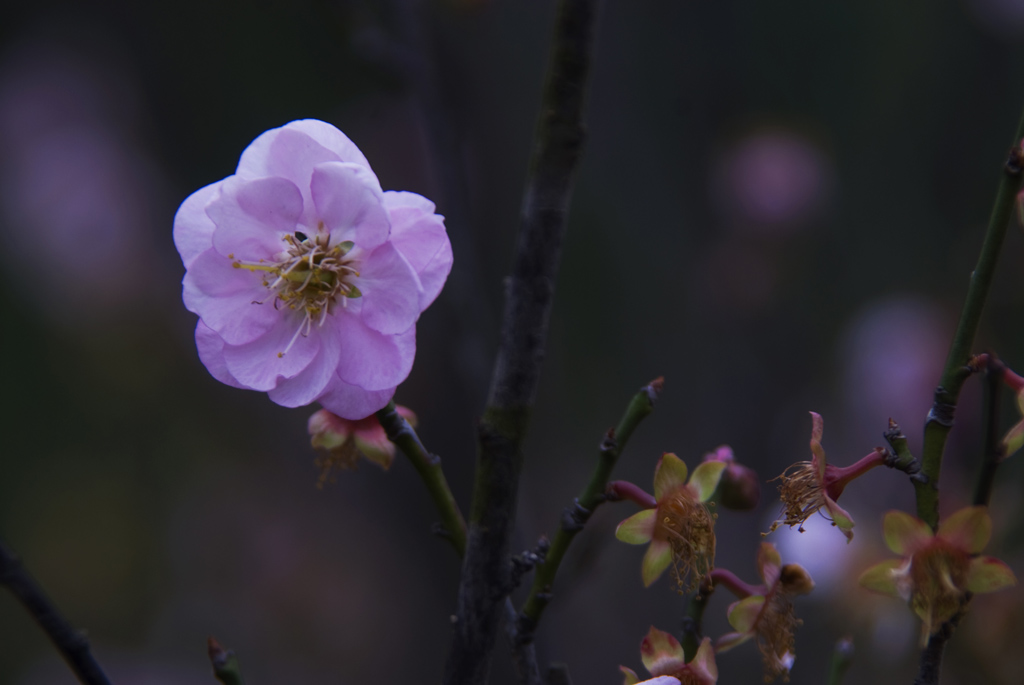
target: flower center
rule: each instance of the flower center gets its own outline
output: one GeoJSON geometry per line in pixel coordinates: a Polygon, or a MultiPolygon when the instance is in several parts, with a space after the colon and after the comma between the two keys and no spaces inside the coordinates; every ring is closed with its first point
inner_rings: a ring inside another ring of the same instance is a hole
{"type": "Polygon", "coordinates": [[[910,605],[922,619],[929,634],[933,634],[944,623],[957,613],[966,594],[966,583],[971,556],[939,538],[935,538],[929,546],[913,555],[910,568],[910,576],[913,586],[910,605]]]}
{"type": "Polygon", "coordinates": [[[673,553],[673,572],[680,591],[689,592],[696,588],[714,566],[716,540],[713,529],[714,517],[701,502],[696,501],[683,487],[658,502],[658,518],[655,534],[670,543],[673,553]]]}
{"type": "Polygon", "coordinates": [[[757,621],[756,626],[758,648],[761,653],[767,682],[779,676],[788,681],[788,675],[793,663],[795,648],[794,631],[802,623],[795,615],[789,593],[780,588],[768,595],[763,609],[757,621]]]}
{"type": "MultiPolygon", "coordinates": [[[[301,312],[302,316],[299,326],[285,350],[278,353],[279,358],[287,353],[300,335],[307,336],[314,325],[322,326],[328,315],[332,314],[338,303],[345,308],[348,299],[361,297],[361,292],[351,281],[359,276],[355,260],[347,256],[354,246],[353,241],[344,241],[331,246],[329,233],[325,232],[321,222],[319,234],[311,239],[299,231],[285,236],[286,249],[275,256],[277,261],[271,263],[261,259],[258,263],[233,261],[232,267],[263,273],[262,283],[273,295],[273,306],[277,309],[285,308],[301,312]]],[[[266,300],[255,303],[263,304],[266,300]]]]}
{"type": "Polygon", "coordinates": [[[782,479],[779,488],[780,496],[783,506],[782,518],[774,522],[769,532],[776,530],[780,525],[799,526],[798,531],[803,532],[803,524],[814,512],[819,510],[825,503],[818,471],[812,462],[800,462],[791,466],[780,476],[774,480],[782,479]]]}

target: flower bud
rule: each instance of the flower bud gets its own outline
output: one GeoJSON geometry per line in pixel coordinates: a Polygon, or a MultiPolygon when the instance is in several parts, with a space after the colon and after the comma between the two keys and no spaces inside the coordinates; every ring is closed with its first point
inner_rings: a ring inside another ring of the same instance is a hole
{"type": "Polygon", "coordinates": [[[719,447],[713,452],[706,454],[704,458],[704,462],[719,461],[724,462],[728,465],[723,472],[718,488],[718,502],[725,508],[744,511],[754,509],[758,505],[760,496],[760,483],[757,474],[751,469],[736,462],[731,447],[724,445],[719,447]]]}
{"type": "Polygon", "coordinates": [[[805,595],[810,593],[813,589],[815,585],[809,573],[799,564],[792,563],[784,565],[781,569],[780,582],[782,588],[787,592],[793,595],[805,595]]]}
{"type": "MultiPolygon", "coordinates": [[[[316,464],[322,471],[318,487],[331,478],[331,473],[336,469],[355,469],[360,455],[387,470],[394,460],[395,448],[374,414],[359,420],[344,419],[322,408],[313,414],[308,421],[308,429],[313,447],[319,454],[316,464]]],[[[416,422],[415,413],[402,406],[396,406],[397,412],[413,426],[416,422]]]]}

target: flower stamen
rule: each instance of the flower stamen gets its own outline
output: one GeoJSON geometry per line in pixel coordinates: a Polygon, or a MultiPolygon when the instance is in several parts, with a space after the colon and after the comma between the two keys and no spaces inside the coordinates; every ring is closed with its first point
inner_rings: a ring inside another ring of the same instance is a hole
{"type": "MultiPolygon", "coordinates": [[[[292,310],[303,310],[302,318],[294,335],[284,350],[277,355],[282,358],[292,347],[300,336],[308,337],[314,325],[322,327],[340,299],[341,307],[347,308],[347,299],[361,297],[361,292],[351,281],[360,275],[353,258],[345,258],[354,248],[353,241],[344,241],[331,246],[329,234],[319,235],[312,240],[300,231],[283,237],[288,248],[277,255],[278,261],[269,264],[245,262],[240,260],[233,261],[232,266],[255,272],[259,271],[276,276],[272,282],[265,278],[261,282],[274,295],[273,307],[280,310],[283,305],[292,310]]],[[[265,300],[253,302],[262,305],[265,300]]]]}

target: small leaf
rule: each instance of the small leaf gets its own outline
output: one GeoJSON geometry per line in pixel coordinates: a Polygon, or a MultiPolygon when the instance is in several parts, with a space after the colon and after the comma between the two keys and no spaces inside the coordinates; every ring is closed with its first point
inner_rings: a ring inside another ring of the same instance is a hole
{"type": "Polygon", "coordinates": [[[817,470],[820,479],[824,479],[826,460],[825,453],[821,444],[821,440],[823,435],[823,420],[821,416],[814,412],[810,412],[812,419],[812,431],[810,441],[810,448],[813,455],[812,461],[817,470]]]}
{"type": "Polygon", "coordinates": [[[992,531],[992,523],[986,507],[982,506],[961,508],[940,524],[937,535],[969,554],[978,554],[983,550],[990,540],[992,531]]]}
{"type": "Polygon", "coordinates": [[[1024,444],[1024,419],[1013,426],[1007,433],[1002,442],[1005,457],[1008,457],[1019,451],[1024,444]]]}
{"type": "Polygon", "coordinates": [[[651,541],[654,532],[657,513],[655,509],[647,509],[639,512],[621,522],[618,526],[615,534],[617,539],[628,544],[645,544],[651,541]]]}
{"type": "Polygon", "coordinates": [[[910,555],[931,540],[933,534],[927,523],[902,511],[893,510],[886,513],[883,522],[884,537],[887,545],[892,552],[902,555],[910,555]]]}
{"type": "Polygon", "coordinates": [[[622,685],[635,685],[639,682],[639,678],[633,670],[626,667],[620,665],[619,669],[623,673],[625,677],[622,685]]]}
{"type": "Polygon", "coordinates": [[[647,635],[641,643],[641,657],[645,667],[652,676],[670,675],[681,669],[685,664],[684,651],[678,640],[670,634],[651,626],[647,635]]]}
{"type": "Polygon", "coordinates": [[[900,586],[900,578],[907,576],[909,562],[904,559],[889,559],[871,567],[862,573],[858,581],[861,586],[869,590],[894,597],[907,598],[900,586]]]}
{"type": "Polygon", "coordinates": [[[655,471],[654,482],[655,497],[659,502],[669,492],[685,484],[688,472],[686,464],[673,453],[664,453],[659,461],[655,471]]]}
{"type": "Polygon", "coordinates": [[[824,505],[828,516],[844,535],[847,539],[848,543],[852,541],[854,535],[852,530],[855,524],[848,512],[837,504],[833,499],[826,494],[824,497],[825,503],[824,505]]]}
{"type": "Polygon", "coordinates": [[[752,631],[754,626],[762,611],[766,600],[765,596],[759,595],[753,595],[737,602],[730,606],[728,614],[728,620],[730,625],[736,630],[740,632],[745,632],[752,631]]]}
{"type": "Polygon", "coordinates": [[[705,462],[696,467],[689,481],[689,485],[692,489],[697,500],[701,502],[706,502],[712,496],[718,485],[724,471],[728,464],[724,462],[705,462]]]}
{"type": "Polygon", "coordinates": [[[969,569],[966,583],[968,592],[983,593],[992,592],[1015,585],[1017,581],[1013,573],[1005,563],[993,557],[978,557],[972,560],[969,569]]]}
{"type": "Polygon", "coordinates": [[[738,632],[728,633],[720,637],[715,644],[715,652],[721,653],[729,650],[749,640],[753,637],[753,632],[738,632]]]}
{"type": "Polygon", "coordinates": [[[761,542],[757,557],[757,564],[761,577],[768,588],[771,588],[779,578],[781,570],[781,556],[773,544],[765,542],[761,542]]]}
{"type": "Polygon", "coordinates": [[[645,587],[649,587],[654,582],[661,576],[671,563],[673,556],[672,550],[670,545],[667,541],[659,540],[652,540],[650,545],[644,556],[642,563],[642,578],[645,587]]]}
{"type": "Polygon", "coordinates": [[[710,637],[705,637],[699,647],[696,654],[690,662],[690,668],[693,670],[706,681],[714,684],[718,678],[718,671],[714,656],[715,651],[712,646],[710,637]]]}

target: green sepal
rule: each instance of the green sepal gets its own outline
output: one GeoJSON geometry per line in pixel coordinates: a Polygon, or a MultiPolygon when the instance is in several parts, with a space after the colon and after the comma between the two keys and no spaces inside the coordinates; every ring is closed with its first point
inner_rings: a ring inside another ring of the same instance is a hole
{"type": "Polygon", "coordinates": [[[724,462],[704,462],[695,468],[689,481],[689,485],[692,489],[697,500],[701,502],[706,502],[714,493],[721,479],[723,471],[728,465],[724,462]]]}
{"type": "Polygon", "coordinates": [[[639,512],[621,522],[616,529],[615,535],[617,539],[628,544],[645,544],[651,541],[656,523],[656,509],[647,509],[639,512]]]}

